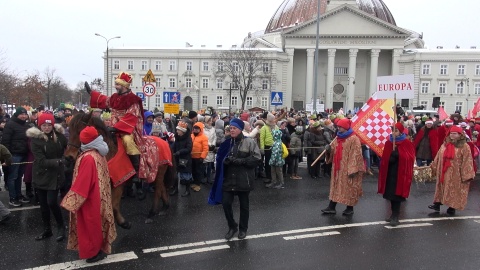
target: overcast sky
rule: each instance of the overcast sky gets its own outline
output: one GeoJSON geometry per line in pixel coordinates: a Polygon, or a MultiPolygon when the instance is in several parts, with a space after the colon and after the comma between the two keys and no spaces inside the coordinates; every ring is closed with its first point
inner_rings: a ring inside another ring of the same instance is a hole
{"type": "MultiPolygon", "coordinates": [[[[264,29],[283,0],[179,0],[175,1],[161,0],[154,1],[96,0],[71,1],[63,0],[0,0],[0,48],[6,61],[7,67],[21,75],[36,71],[42,72],[47,67],[56,69],[57,75],[63,78],[73,88],[78,82],[98,77],[103,78],[103,68],[102,55],[106,48],[106,40],[93,34],[98,32],[106,37],[122,36],[109,42],[109,48],[132,47],[171,47],[184,48],[186,42],[198,47],[203,44],[213,48],[216,44],[227,46],[241,43],[247,33],[264,29]]],[[[431,49],[441,44],[446,48],[453,48],[457,45],[466,48],[475,45],[480,48],[479,30],[480,22],[480,0],[384,0],[394,16],[398,26],[424,34],[424,40],[431,49]]]]}

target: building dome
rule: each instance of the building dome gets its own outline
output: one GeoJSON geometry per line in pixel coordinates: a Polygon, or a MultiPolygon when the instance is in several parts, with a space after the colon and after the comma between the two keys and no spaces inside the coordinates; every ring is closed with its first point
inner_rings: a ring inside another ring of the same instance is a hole
{"type": "MultiPolygon", "coordinates": [[[[283,29],[292,27],[310,20],[316,18],[317,14],[317,0],[284,0],[271,19],[264,33],[269,33],[279,31],[283,29]]],[[[396,25],[394,18],[387,6],[386,6],[382,0],[356,0],[356,3],[359,9],[391,24],[396,25]]],[[[327,9],[327,4],[328,0],[321,0],[320,14],[324,14],[327,9]]]]}

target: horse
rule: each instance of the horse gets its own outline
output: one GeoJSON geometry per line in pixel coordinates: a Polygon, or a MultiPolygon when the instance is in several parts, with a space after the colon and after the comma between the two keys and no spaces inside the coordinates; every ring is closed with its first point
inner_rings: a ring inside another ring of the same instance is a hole
{"type": "MultiPolygon", "coordinates": [[[[119,149],[117,140],[118,135],[112,136],[103,122],[100,118],[92,116],[92,113],[79,113],[72,118],[69,123],[69,140],[65,154],[66,160],[75,161],[80,151],[81,145],[79,135],[81,131],[87,126],[91,126],[95,127],[109,147],[109,151],[106,157],[107,161],[115,157],[119,149]]],[[[165,215],[169,205],[169,195],[166,188],[172,186],[176,181],[175,161],[167,142],[163,141],[165,144],[158,142],[163,140],[155,140],[157,155],[164,151],[169,151],[171,164],[164,164],[158,163],[158,170],[154,179],[155,187],[154,198],[152,206],[145,221],[145,224],[152,223],[154,215],[165,215]],[[163,203],[162,209],[159,209],[160,198],[163,203]]],[[[131,229],[131,223],[124,218],[120,209],[120,203],[127,180],[117,185],[112,181],[112,204],[114,217],[117,224],[124,229],[131,229]]],[[[112,180],[112,174],[114,170],[109,169],[112,180]]],[[[112,166],[109,162],[109,168],[112,166]]]]}

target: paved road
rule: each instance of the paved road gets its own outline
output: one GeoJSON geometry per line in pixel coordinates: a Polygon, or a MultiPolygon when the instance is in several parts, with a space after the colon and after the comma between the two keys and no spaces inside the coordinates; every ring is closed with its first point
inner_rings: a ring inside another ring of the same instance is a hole
{"type": "MultiPolygon", "coordinates": [[[[472,188],[467,209],[452,217],[445,214],[445,208],[438,216],[431,216],[427,205],[432,202],[434,187],[432,183],[413,185],[411,197],[402,207],[402,226],[392,229],[383,221],[389,213],[389,204],[376,193],[376,177],[367,177],[364,182],[364,196],[355,209],[355,214],[351,217],[341,216],[344,206],[337,205],[338,214],[334,216],[322,216],[319,211],[328,204],[328,179],[313,180],[308,178],[302,168],[303,180],[287,180],[285,190],[272,190],[263,188],[262,181],[258,179],[255,191],[251,193],[251,209],[248,239],[227,241],[223,240],[227,227],[221,206],[210,206],[206,204],[209,189],[205,188],[187,198],[176,196],[171,198],[171,207],[166,217],[156,217],[154,224],[145,224],[144,221],[151,197],[141,203],[130,197],[123,200],[124,212],[134,225],[130,231],[118,229],[118,236],[113,248],[114,254],[95,266],[88,265],[93,269],[406,269],[480,269],[480,199],[477,181],[472,188]]],[[[56,243],[54,238],[40,242],[34,241],[34,237],[42,231],[40,211],[36,209],[14,211],[14,217],[9,224],[0,226],[0,269],[21,269],[41,267],[37,269],[73,269],[87,266],[83,261],[79,261],[77,253],[65,249],[66,242],[56,243]]],[[[0,200],[7,202],[7,194],[2,190],[0,200]]]]}

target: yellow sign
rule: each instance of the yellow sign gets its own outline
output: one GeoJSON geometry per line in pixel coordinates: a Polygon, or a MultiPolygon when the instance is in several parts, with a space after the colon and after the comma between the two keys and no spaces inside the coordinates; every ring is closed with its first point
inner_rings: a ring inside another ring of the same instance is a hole
{"type": "Polygon", "coordinates": [[[175,114],[179,114],[179,104],[164,104],[164,113],[175,114]]]}
{"type": "Polygon", "coordinates": [[[147,73],[143,79],[144,82],[156,82],[155,78],[150,68],[147,73]]]}

